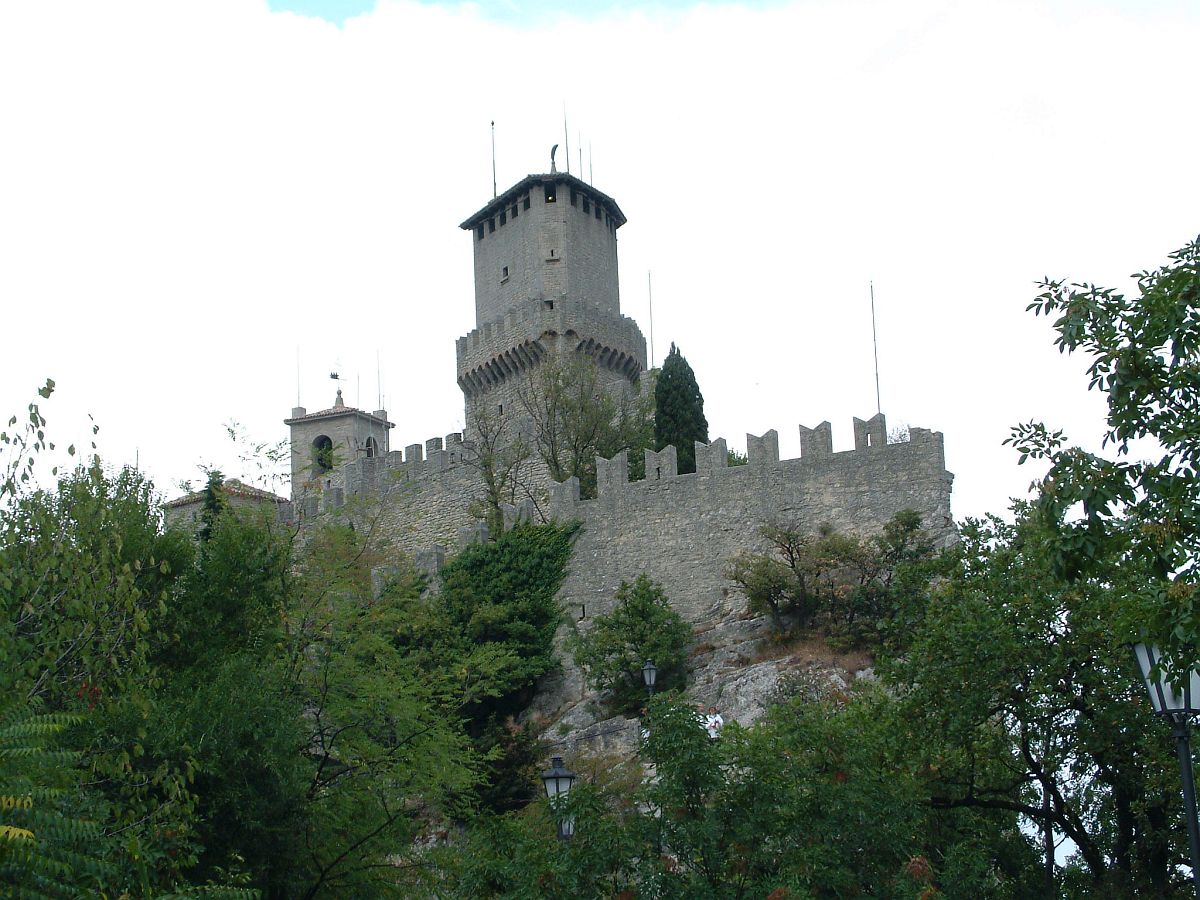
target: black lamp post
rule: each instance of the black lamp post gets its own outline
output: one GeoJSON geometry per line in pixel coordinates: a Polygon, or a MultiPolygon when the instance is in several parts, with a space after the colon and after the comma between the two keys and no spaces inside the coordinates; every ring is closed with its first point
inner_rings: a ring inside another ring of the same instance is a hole
{"type": "Polygon", "coordinates": [[[541,776],[549,802],[557,820],[559,840],[568,840],[573,836],[575,823],[573,816],[562,815],[562,802],[559,798],[565,799],[571,788],[576,777],[575,773],[565,768],[561,757],[556,756],[551,759],[551,768],[544,772],[541,776]]]}
{"type": "Polygon", "coordinates": [[[1186,812],[1195,894],[1200,899],[1200,828],[1197,821],[1197,810],[1192,758],[1189,735],[1191,717],[1200,714],[1200,671],[1192,670],[1178,691],[1160,668],[1161,655],[1158,647],[1140,642],[1133,647],[1135,658],[1149,694],[1154,712],[1164,716],[1170,720],[1176,741],[1186,812]]]}
{"type": "Polygon", "coordinates": [[[648,690],[649,695],[653,696],[657,673],[657,668],[649,658],[641,669],[644,682],[648,690]]]}

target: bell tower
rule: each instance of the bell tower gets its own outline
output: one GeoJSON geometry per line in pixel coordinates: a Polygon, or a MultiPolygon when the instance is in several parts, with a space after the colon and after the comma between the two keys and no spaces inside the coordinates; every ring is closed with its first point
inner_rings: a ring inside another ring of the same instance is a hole
{"type": "Polygon", "coordinates": [[[627,220],[614,200],[572,175],[553,172],[525,177],[464,221],[460,227],[470,233],[474,251],[476,329],[457,341],[457,380],[464,393],[468,431],[479,410],[520,417],[518,384],[551,356],[564,360],[582,354],[593,360],[608,390],[619,396],[630,393],[646,366],[646,342],[635,321],[621,314],[618,284],[617,231],[627,220]]]}
{"type": "Polygon", "coordinates": [[[358,459],[379,457],[389,452],[389,432],[394,426],[383,409],[370,412],[346,406],[339,387],[332,407],[310,413],[303,407],[293,407],[291,416],[283,422],[290,427],[292,498],[296,499],[306,494],[324,476],[335,468],[358,459]]]}

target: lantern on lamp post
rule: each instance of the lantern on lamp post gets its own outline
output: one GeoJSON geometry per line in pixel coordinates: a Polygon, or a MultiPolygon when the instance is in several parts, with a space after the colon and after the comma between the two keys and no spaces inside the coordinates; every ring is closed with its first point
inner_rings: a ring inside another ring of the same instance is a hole
{"type": "Polygon", "coordinates": [[[647,688],[649,695],[653,696],[657,675],[657,669],[652,660],[647,659],[641,671],[644,683],[647,688]]]}
{"type": "Polygon", "coordinates": [[[1190,743],[1190,726],[1192,717],[1200,714],[1200,671],[1192,669],[1181,684],[1175,684],[1166,675],[1161,664],[1161,653],[1157,646],[1140,643],[1133,646],[1134,655],[1141,675],[1149,694],[1154,712],[1164,716],[1171,722],[1180,768],[1193,874],[1193,882],[1196,898],[1200,900],[1200,828],[1198,824],[1193,765],[1190,743]]]}
{"type": "Polygon", "coordinates": [[[560,840],[568,840],[574,835],[574,816],[564,815],[563,803],[573,784],[576,774],[563,766],[562,757],[554,756],[551,761],[551,767],[541,775],[547,796],[557,821],[558,835],[560,840]]]}

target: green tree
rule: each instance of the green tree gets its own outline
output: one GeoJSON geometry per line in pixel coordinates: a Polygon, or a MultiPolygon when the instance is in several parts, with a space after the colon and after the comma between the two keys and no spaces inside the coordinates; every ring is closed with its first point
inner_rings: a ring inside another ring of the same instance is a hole
{"type": "Polygon", "coordinates": [[[14,896],[67,896],[79,890],[103,884],[104,862],[96,853],[101,831],[97,823],[80,817],[78,807],[70,803],[69,794],[79,789],[79,753],[56,749],[53,744],[63,730],[79,720],[67,714],[38,712],[35,707],[15,703],[0,707],[0,879],[13,890],[14,896]]]}
{"type": "Polygon", "coordinates": [[[1036,860],[1013,811],[931,808],[921,768],[911,763],[914,740],[905,736],[904,709],[891,692],[875,686],[856,694],[812,702],[795,699],[773,706],[752,729],[727,724],[720,739],[711,739],[690,706],[661,694],[650,705],[640,757],[628,768],[604,760],[568,759],[581,774],[561,813],[575,818],[575,839],[563,848],[554,841],[554,818],[543,801],[515,815],[483,818],[469,826],[465,847],[436,857],[442,893],[457,897],[605,898],[610,897],[712,898],[865,896],[899,898],[1038,897],[1036,860]]]}
{"type": "Polygon", "coordinates": [[[1063,434],[1034,421],[1014,429],[1010,442],[1027,458],[1048,460],[1051,468],[1041,484],[1038,503],[1048,522],[1057,524],[1054,562],[1067,577],[1086,577],[1115,558],[1136,560],[1138,568],[1156,576],[1141,587],[1143,603],[1135,604],[1123,621],[1131,637],[1143,630],[1165,646],[1172,670],[1181,671],[1200,665],[1200,606],[1194,600],[1200,572],[1200,412],[1200,238],[1170,255],[1167,266],[1137,274],[1137,297],[1093,285],[1046,279],[1040,285],[1042,292],[1028,308],[1040,315],[1053,316],[1060,352],[1084,352],[1089,360],[1090,388],[1105,392],[1108,406],[1104,445],[1115,450],[1115,458],[1107,458],[1070,445],[1063,434]],[[1158,448],[1149,459],[1130,460],[1134,441],[1150,437],[1158,448]],[[1083,515],[1069,519],[1064,514],[1078,505],[1083,515]]]}
{"type": "Polygon", "coordinates": [[[483,762],[476,796],[487,809],[506,810],[524,806],[534,795],[534,772],[542,757],[535,723],[518,726],[514,721],[532,700],[538,679],[558,668],[553,639],[563,617],[555,597],[566,571],[577,524],[521,524],[488,543],[469,546],[442,568],[440,590],[430,595],[384,593],[398,611],[393,640],[419,670],[448,685],[449,703],[483,762]]]}
{"type": "Polygon", "coordinates": [[[774,524],[760,529],[768,548],[767,552],[743,552],[731,559],[726,575],[742,589],[751,611],[768,615],[776,632],[821,625],[836,640],[877,648],[886,640],[901,641],[919,620],[928,584],[937,569],[933,540],[922,528],[919,513],[903,509],[884,525],[880,533],[868,538],[845,534],[825,526],[814,532],[774,524]]]}
{"type": "Polygon", "coordinates": [[[197,532],[198,538],[202,544],[208,540],[212,532],[215,521],[228,505],[228,501],[224,491],[224,477],[218,469],[212,469],[207,474],[206,484],[202,492],[201,525],[197,532]]]}
{"type": "Polygon", "coordinates": [[[586,631],[573,633],[569,644],[576,663],[583,670],[593,688],[606,694],[616,709],[626,712],[636,710],[645,700],[645,689],[641,670],[646,660],[653,660],[658,671],[656,688],[661,691],[682,688],[686,680],[687,649],[691,641],[691,629],[671,606],[662,586],[642,573],[633,583],[622,582],[615,595],[617,602],[611,614],[596,616],[586,631]]]}
{"type": "Polygon", "coordinates": [[[480,405],[475,410],[470,431],[471,437],[466,443],[464,461],[478,470],[480,486],[474,501],[472,513],[485,521],[491,534],[500,534],[504,529],[503,506],[529,499],[538,504],[541,498],[534,485],[534,474],[531,464],[533,455],[524,435],[517,431],[515,416],[501,416],[480,405]]]}
{"type": "Polygon", "coordinates": [[[573,476],[580,480],[582,497],[594,497],[596,488],[596,457],[610,458],[622,450],[630,450],[632,478],[641,478],[644,464],[640,451],[651,444],[649,399],[635,389],[631,395],[615,395],[594,360],[586,356],[577,355],[565,361],[551,360],[544,362],[518,387],[520,403],[532,430],[531,446],[548,470],[552,479],[560,483],[573,476]]]}
{"type": "Polygon", "coordinates": [[[1008,810],[1073,841],[1078,854],[1067,877],[1099,897],[1168,896],[1188,855],[1181,835],[1177,771],[1171,761],[1169,730],[1154,721],[1119,625],[1125,606],[1151,576],[1116,558],[1086,579],[1065,577],[1056,563],[1058,529],[1044,522],[1039,511],[1019,506],[1015,525],[996,519],[965,524],[954,567],[938,585],[921,625],[903,651],[881,665],[882,672],[903,698],[903,732],[917,752],[913,763],[925,772],[933,809],[1008,810]]]}
{"type": "Polygon", "coordinates": [[[673,342],[668,357],[664,362],[655,387],[654,439],[657,450],[671,444],[676,447],[679,473],[687,473],[696,471],[694,442],[708,443],[708,424],[704,415],[703,400],[692,369],[673,342]]]}

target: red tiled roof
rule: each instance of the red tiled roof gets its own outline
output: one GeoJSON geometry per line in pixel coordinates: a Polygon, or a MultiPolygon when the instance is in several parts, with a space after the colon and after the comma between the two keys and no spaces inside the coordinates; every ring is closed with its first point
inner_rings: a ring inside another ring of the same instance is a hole
{"type": "MultiPolygon", "coordinates": [[[[268,500],[272,502],[280,504],[288,502],[286,499],[270,492],[244,483],[237,479],[226,479],[222,485],[222,489],[227,495],[256,499],[268,500]]],[[[195,502],[202,502],[204,491],[196,491],[165,503],[164,508],[174,508],[188,505],[195,502]]]]}

